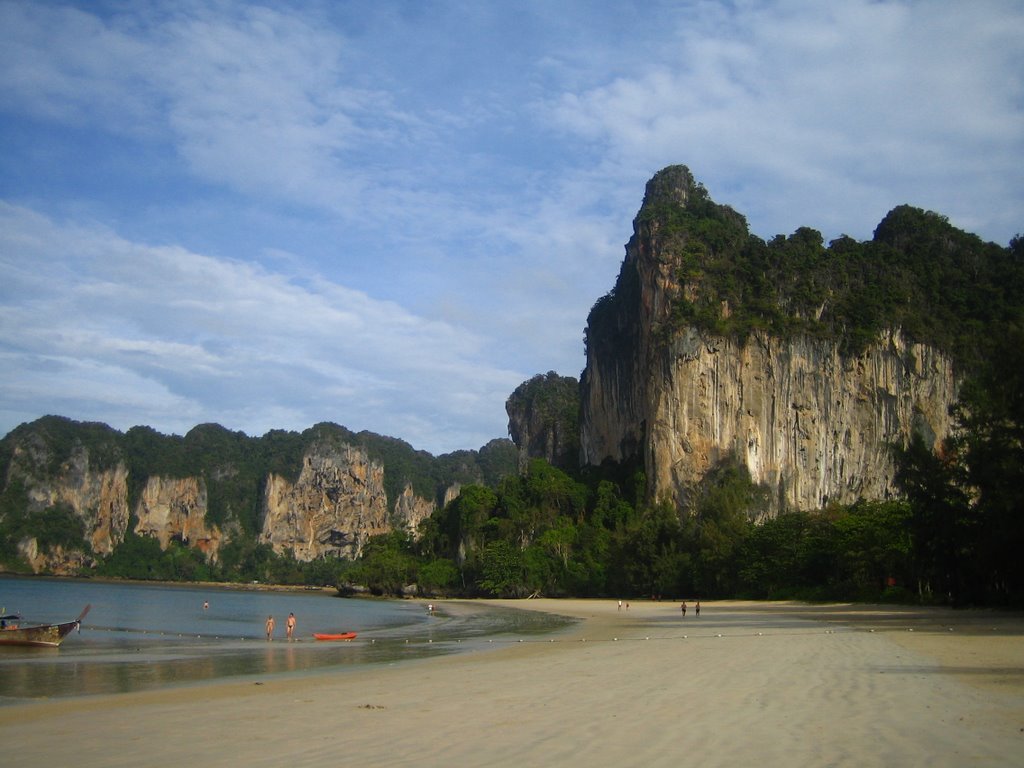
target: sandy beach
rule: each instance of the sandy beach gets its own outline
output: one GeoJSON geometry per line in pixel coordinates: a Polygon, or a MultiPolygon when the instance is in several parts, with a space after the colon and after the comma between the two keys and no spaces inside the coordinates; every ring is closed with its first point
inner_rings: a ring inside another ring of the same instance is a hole
{"type": "MultiPolygon", "coordinates": [[[[632,601],[620,609],[615,601],[534,600],[487,602],[577,617],[582,621],[567,632],[450,656],[310,677],[236,681],[132,694],[37,702],[0,708],[0,738],[12,762],[106,766],[267,766],[271,765],[470,766],[556,765],[575,766],[1012,766],[1024,764],[1024,621],[1019,614],[851,605],[810,606],[794,603],[704,602],[702,616],[682,616],[678,603],[632,601]]],[[[441,609],[459,610],[455,603],[441,603],[441,609]]]]}

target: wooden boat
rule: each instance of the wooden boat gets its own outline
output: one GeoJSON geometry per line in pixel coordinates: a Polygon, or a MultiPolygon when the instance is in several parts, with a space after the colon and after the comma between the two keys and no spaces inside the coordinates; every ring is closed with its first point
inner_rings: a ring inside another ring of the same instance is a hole
{"type": "Polygon", "coordinates": [[[346,632],[342,633],[313,633],[314,638],[319,641],[350,641],[357,637],[357,633],[353,632],[346,632]]]}
{"type": "Polygon", "coordinates": [[[0,645],[9,645],[39,647],[59,647],[64,638],[75,629],[80,627],[82,621],[92,606],[88,604],[76,620],[57,624],[32,625],[26,626],[10,623],[20,621],[21,617],[15,614],[0,616],[0,645]]]}

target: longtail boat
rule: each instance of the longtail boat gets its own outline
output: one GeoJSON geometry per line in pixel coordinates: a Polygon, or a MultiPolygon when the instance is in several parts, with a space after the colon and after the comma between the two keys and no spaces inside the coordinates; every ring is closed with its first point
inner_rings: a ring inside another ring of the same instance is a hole
{"type": "Polygon", "coordinates": [[[13,622],[19,622],[21,618],[18,614],[0,615],[0,645],[8,645],[42,647],[59,647],[64,638],[75,629],[80,627],[82,621],[92,606],[87,605],[76,620],[62,623],[24,626],[13,622]]]}

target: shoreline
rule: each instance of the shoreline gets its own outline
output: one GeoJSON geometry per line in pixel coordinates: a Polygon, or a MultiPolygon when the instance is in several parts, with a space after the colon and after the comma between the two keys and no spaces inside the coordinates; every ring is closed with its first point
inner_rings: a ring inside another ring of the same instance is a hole
{"type": "Polygon", "coordinates": [[[81,583],[124,584],[139,586],[153,586],[206,589],[219,589],[233,591],[313,593],[318,592],[333,593],[342,598],[336,586],[313,587],[302,585],[291,585],[254,582],[177,581],[130,579],[100,576],[67,576],[48,574],[26,574],[0,570],[0,577],[35,580],[70,581],[81,583]]]}
{"type": "Polygon", "coordinates": [[[376,765],[652,765],[895,765],[1016,765],[1024,751],[1024,618],[1018,614],[837,604],[705,602],[702,616],[681,618],[678,604],[637,601],[620,611],[613,600],[528,600],[436,601],[444,609],[459,610],[462,603],[539,611],[583,620],[552,635],[500,643],[488,648],[349,671],[253,681],[232,681],[79,700],[34,702],[0,709],[0,735],[26,759],[67,760],[83,766],[178,765],[187,760],[202,765],[336,764],[341,758],[376,765]]]}

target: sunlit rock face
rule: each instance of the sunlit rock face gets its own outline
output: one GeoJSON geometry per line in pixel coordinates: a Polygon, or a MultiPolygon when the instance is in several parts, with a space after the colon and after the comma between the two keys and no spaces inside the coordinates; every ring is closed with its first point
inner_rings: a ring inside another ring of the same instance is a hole
{"type": "MultiPolygon", "coordinates": [[[[587,328],[587,364],[581,380],[581,462],[595,466],[606,460],[643,462],[652,497],[679,503],[716,463],[728,458],[746,465],[753,481],[771,489],[771,513],[785,508],[811,510],[833,501],[852,503],[859,498],[884,499],[896,495],[894,458],[889,446],[904,445],[915,431],[936,448],[950,430],[949,406],[956,400],[957,382],[950,359],[931,348],[906,342],[898,330],[885,331],[862,354],[844,357],[834,342],[799,335],[784,339],[756,332],[742,340],[712,335],[672,322],[672,303],[691,292],[679,255],[687,243],[662,231],[659,222],[638,216],[615,289],[592,309],[587,328]]],[[[689,171],[679,165],[657,175],[648,185],[645,203],[685,206],[696,189],[689,171]]]]}
{"type": "Polygon", "coordinates": [[[45,549],[39,547],[38,540],[34,537],[27,537],[20,540],[17,545],[17,552],[29,565],[34,573],[61,576],[77,576],[81,571],[94,565],[94,559],[79,549],[66,549],[61,545],[45,549]]]}
{"type": "Polygon", "coordinates": [[[170,478],[157,476],[148,478],[141,492],[135,511],[138,522],[133,530],[137,534],[156,538],[165,551],[172,540],[200,550],[208,561],[216,562],[224,536],[218,527],[207,522],[208,505],[205,484],[198,477],[170,478]]]}
{"type": "MultiPolygon", "coordinates": [[[[74,445],[65,461],[56,460],[50,446],[39,435],[32,435],[14,446],[4,487],[17,483],[24,487],[28,514],[54,508],[67,508],[82,520],[85,536],[95,555],[108,555],[123,541],[129,520],[128,493],[128,470],[123,460],[98,469],[86,446],[74,445]]],[[[43,564],[45,554],[33,549],[33,569],[39,563],[41,572],[70,572],[74,567],[53,569],[43,564]]],[[[63,557],[81,560],[80,553],[61,548],[61,554],[51,554],[47,561],[57,562],[63,557]]]]}
{"type": "MultiPolygon", "coordinates": [[[[9,514],[34,518],[36,527],[50,532],[27,531],[16,543],[17,554],[37,573],[76,574],[94,567],[123,543],[130,527],[133,534],[158,541],[162,550],[180,544],[198,551],[208,563],[219,563],[222,548],[235,538],[246,536],[239,515],[247,510],[228,509],[224,521],[212,522],[208,486],[204,475],[130,477],[129,463],[118,441],[119,434],[102,425],[79,424],[62,418],[47,418],[21,428],[5,439],[7,453],[2,489],[13,502],[9,514]],[[54,529],[65,538],[55,541],[54,529]]],[[[257,522],[258,540],[303,562],[327,556],[355,559],[371,536],[398,530],[416,537],[420,523],[436,511],[436,501],[419,497],[407,482],[391,504],[386,492],[383,465],[370,459],[365,450],[330,440],[314,442],[305,452],[293,476],[269,473],[263,481],[257,522]]],[[[449,488],[446,500],[458,495],[458,485],[449,488]]]]}
{"type": "Polygon", "coordinates": [[[402,492],[396,500],[393,519],[393,525],[397,530],[401,530],[414,538],[418,538],[419,534],[418,528],[421,522],[431,516],[436,509],[435,503],[415,495],[411,484],[406,484],[402,492]]]}
{"type": "Polygon", "coordinates": [[[296,482],[272,473],[267,479],[261,518],[260,542],[270,544],[279,555],[290,551],[298,561],[308,561],[327,555],[353,559],[359,556],[367,538],[390,532],[383,466],[370,460],[364,450],[352,447],[315,444],[305,454],[301,471],[296,482]]]}

